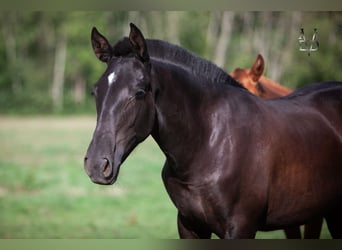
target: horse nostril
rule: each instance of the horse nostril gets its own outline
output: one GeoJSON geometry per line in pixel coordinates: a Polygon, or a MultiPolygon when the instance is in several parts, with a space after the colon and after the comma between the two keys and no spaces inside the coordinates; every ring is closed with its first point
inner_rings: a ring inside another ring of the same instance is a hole
{"type": "Polygon", "coordinates": [[[104,158],[101,165],[101,168],[105,177],[108,178],[110,175],[111,177],[112,171],[112,167],[111,169],[110,163],[108,159],[104,158]]]}

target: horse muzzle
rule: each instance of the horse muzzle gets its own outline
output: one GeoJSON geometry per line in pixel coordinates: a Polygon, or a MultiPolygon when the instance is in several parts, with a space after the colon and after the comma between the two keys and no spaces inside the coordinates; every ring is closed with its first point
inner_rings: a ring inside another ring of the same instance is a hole
{"type": "Polygon", "coordinates": [[[86,156],[84,160],[84,168],[87,174],[94,183],[104,185],[110,185],[114,183],[116,181],[118,172],[118,167],[114,168],[114,166],[110,159],[105,157],[97,159],[93,159],[86,156]]]}

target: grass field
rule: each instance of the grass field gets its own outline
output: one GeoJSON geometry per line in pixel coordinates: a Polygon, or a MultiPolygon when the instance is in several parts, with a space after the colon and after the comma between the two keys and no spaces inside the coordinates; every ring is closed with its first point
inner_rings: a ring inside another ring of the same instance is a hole
{"type": "MultiPolygon", "coordinates": [[[[95,127],[95,117],[11,117],[1,116],[0,121],[0,238],[132,238],[167,239],[178,238],[176,222],[176,210],[169,199],[162,182],[160,174],[164,160],[164,156],[152,139],[148,138],[145,142],[137,147],[122,166],[117,183],[112,186],[102,186],[91,183],[83,168],[83,158],[95,127]]],[[[258,233],[256,238],[285,238],[282,230],[266,233],[258,233]]],[[[325,225],[322,234],[322,238],[330,238],[325,225]]]]}

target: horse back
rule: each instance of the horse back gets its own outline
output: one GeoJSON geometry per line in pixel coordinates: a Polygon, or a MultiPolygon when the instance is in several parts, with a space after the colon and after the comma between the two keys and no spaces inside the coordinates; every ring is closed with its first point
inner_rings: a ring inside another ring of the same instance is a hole
{"type": "Polygon", "coordinates": [[[331,125],[332,127],[336,129],[337,135],[338,133],[342,141],[342,83],[324,83],[322,84],[330,85],[317,92],[312,95],[311,100],[311,105],[317,109],[327,120],[331,125]]]}
{"type": "Polygon", "coordinates": [[[284,112],[284,115],[280,114],[277,127],[273,131],[278,134],[273,142],[272,156],[269,187],[268,208],[268,216],[266,224],[271,227],[277,224],[290,224],[295,221],[299,224],[312,216],[322,215],[338,204],[342,206],[342,129],[342,83],[319,83],[299,91],[289,96],[273,102],[275,106],[286,104],[286,109],[280,108],[279,112],[284,112]]]}

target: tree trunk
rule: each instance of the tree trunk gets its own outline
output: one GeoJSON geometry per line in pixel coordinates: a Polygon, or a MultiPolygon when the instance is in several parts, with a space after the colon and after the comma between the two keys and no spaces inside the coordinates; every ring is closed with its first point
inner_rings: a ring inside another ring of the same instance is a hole
{"type": "Polygon", "coordinates": [[[292,58],[293,53],[290,52],[297,49],[297,39],[299,32],[300,23],[301,17],[301,12],[296,12],[288,13],[284,12],[286,13],[282,13],[277,22],[277,25],[273,29],[269,31],[269,37],[273,39],[269,45],[269,47],[267,55],[270,67],[269,66],[268,76],[275,81],[279,82],[283,74],[284,70],[288,65],[292,58]]]}
{"type": "Polygon", "coordinates": [[[16,94],[22,90],[22,85],[20,79],[18,66],[17,53],[17,43],[16,39],[15,34],[16,21],[17,17],[15,12],[11,12],[6,15],[4,15],[1,21],[2,21],[2,28],[3,36],[5,40],[5,46],[6,56],[8,64],[8,71],[10,75],[11,79],[11,86],[13,94],[16,94]]]}
{"type": "Polygon", "coordinates": [[[206,38],[206,52],[205,54],[208,59],[213,60],[214,56],[214,54],[213,52],[215,47],[216,47],[219,31],[221,12],[219,11],[212,11],[210,14],[209,18],[207,31],[206,38]]]}
{"type": "Polygon", "coordinates": [[[54,110],[57,111],[61,110],[63,107],[63,100],[64,82],[65,64],[66,60],[67,40],[65,36],[63,35],[58,36],[57,34],[57,41],[55,53],[54,69],[53,74],[52,88],[51,90],[53,105],[54,110]]]}
{"type": "Polygon", "coordinates": [[[180,44],[179,38],[178,33],[179,35],[179,22],[182,12],[176,11],[168,11],[167,13],[166,11],[167,19],[167,24],[169,28],[168,29],[166,33],[166,39],[170,42],[176,44],[180,44]]]}
{"type": "Polygon", "coordinates": [[[234,12],[226,11],[223,14],[221,21],[221,30],[216,49],[215,51],[214,62],[216,64],[220,67],[224,67],[225,62],[226,58],[226,52],[228,48],[231,36],[233,24],[234,16],[234,12]]]}

